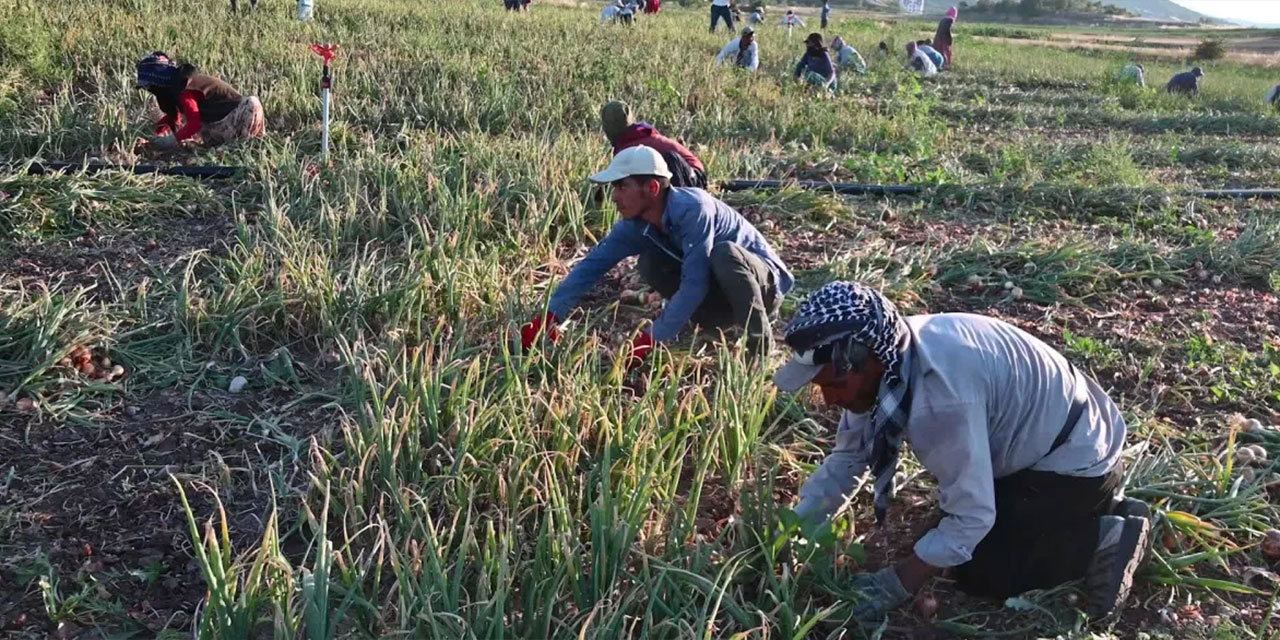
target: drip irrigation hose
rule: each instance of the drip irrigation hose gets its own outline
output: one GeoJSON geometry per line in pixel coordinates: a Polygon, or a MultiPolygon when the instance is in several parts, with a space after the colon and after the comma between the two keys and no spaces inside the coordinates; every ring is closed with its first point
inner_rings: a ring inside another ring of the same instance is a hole
{"type": "Polygon", "coordinates": [[[165,167],[153,165],[87,164],[50,162],[34,162],[0,165],[0,172],[10,173],[20,171],[35,175],[44,175],[62,172],[74,172],[95,173],[103,171],[122,171],[137,174],[156,174],[206,179],[230,179],[245,172],[245,167],[233,166],[175,166],[165,167]]]}
{"type": "MultiPolygon", "coordinates": [[[[179,166],[163,167],[152,165],[83,164],[48,162],[31,162],[29,163],[0,165],[0,171],[8,172],[21,171],[35,175],[42,175],[66,171],[93,173],[101,171],[126,171],[138,174],[156,174],[206,179],[231,179],[244,172],[246,168],[237,166],[179,166]]],[[[775,190],[790,186],[811,190],[828,191],[844,195],[921,195],[933,187],[912,185],[888,185],[827,182],[823,181],[729,180],[718,183],[721,189],[727,191],[764,190],[775,190]]],[[[1280,199],[1280,189],[1260,188],[1240,189],[1206,189],[1185,191],[1183,195],[1209,199],[1280,199]]]]}
{"type": "MultiPolygon", "coordinates": [[[[829,191],[844,195],[920,195],[933,187],[910,185],[887,185],[827,182],[806,180],[796,181],[766,180],[729,180],[718,183],[721,189],[727,191],[762,190],[774,190],[789,186],[812,190],[829,191]]],[[[1211,199],[1280,199],[1280,189],[1250,189],[1224,189],[1190,190],[1182,193],[1188,196],[1211,199]]]]}

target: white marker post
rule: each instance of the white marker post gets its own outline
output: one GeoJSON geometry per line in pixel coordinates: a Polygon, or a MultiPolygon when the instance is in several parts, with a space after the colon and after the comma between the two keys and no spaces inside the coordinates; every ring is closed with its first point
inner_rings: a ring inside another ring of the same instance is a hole
{"type": "Polygon", "coordinates": [[[322,108],[322,158],[326,164],[329,158],[330,128],[330,111],[332,80],[330,62],[336,55],[337,45],[325,44],[313,44],[310,49],[324,60],[320,88],[321,88],[322,108]]]}

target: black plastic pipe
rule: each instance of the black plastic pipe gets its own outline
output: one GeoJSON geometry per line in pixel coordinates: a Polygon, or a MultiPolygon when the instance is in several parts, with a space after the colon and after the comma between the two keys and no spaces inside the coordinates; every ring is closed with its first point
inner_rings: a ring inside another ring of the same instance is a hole
{"type": "MultiPolygon", "coordinates": [[[[884,185],[828,182],[807,180],[795,181],[767,180],[728,180],[720,183],[720,187],[726,191],[761,190],[773,190],[792,185],[805,189],[825,191],[848,195],[917,195],[926,192],[930,187],[910,185],[884,185]]],[[[1193,190],[1185,192],[1189,196],[1211,199],[1275,199],[1280,198],[1280,189],[1213,189],[1209,190],[1193,190]]]]}
{"type": "Polygon", "coordinates": [[[48,162],[31,162],[29,163],[0,165],[0,170],[7,172],[22,171],[34,175],[44,175],[62,172],[79,172],[94,173],[102,171],[123,171],[138,174],[156,174],[187,177],[202,179],[230,179],[242,173],[245,168],[236,166],[178,166],[164,167],[152,165],[127,165],[91,163],[87,164],[48,162]]]}
{"type": "Polygon", "coordinates": [[[720,183],[721,188],[727,191],[758,190],[778,189],[791,184],[805,189],[830,191],[847,195],[877,194],[882,195],[910,195],[923,193],[927,187],[907,185],[882,185],[826,182],[806,180],[796,181],[764,180],[731,180],[720,183]]]}

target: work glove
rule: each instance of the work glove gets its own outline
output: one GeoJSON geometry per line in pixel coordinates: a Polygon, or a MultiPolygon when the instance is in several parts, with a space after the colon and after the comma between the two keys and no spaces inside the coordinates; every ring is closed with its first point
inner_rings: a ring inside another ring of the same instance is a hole
{"type": "Polygon", "coordinates": [[[853,611],[853,617],[860,622],[874,624],[880,622],[888,612],[900,606],[910,600],[911,595],[902,584],[893,566],[889,566],[873,573],[861,573],[854,577],[852,589],[859,594],[859,599],[853,611]]]}
{"type": "Polygon", "coordinates": [[[179,144],[176,138],[172,135],[157,135],[152,141],[152,146],[158,149],[166,151],[172,150],[178,148],[179,144]]]}
{"type": "Polygon", "coordinates": [[[631,370],[640,365],[648,355],[652,352],[654,345],[651,335],[647,332],[640,332],[632,342],[631,353],[627,360],[626,366],[627,370],[631,370]]]}
{"type": "Polygon", "coordinates": [[[548,327],[548,339],[553,343],[557,342],[560,338],[560,334],[556,326],[559,320],[555,314],[548,312],[543,316],[535,319],[521,328],[521,341],[522,349],[527,351],[531,348],[544,327],[548,327]]]}

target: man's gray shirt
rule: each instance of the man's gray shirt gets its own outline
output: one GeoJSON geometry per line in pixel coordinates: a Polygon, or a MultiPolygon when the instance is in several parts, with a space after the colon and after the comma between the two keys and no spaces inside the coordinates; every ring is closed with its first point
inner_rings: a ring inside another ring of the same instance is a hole
{"type": "MultiPolygon", "coordinates": [[[[938,480],[944,519],[915,544],[915,553],[929,565],[943,568],[964,564],[995,522],[994,480],[1028,469],[1081,477],[1098,477],[1110,472],[1119,460],[1127,430],[1119,409],[1095,381],[1074,369],[1063,356],[1042,341],[1010,324],[983,316],[959,313],[907,317],[915,348],[908,375],[914,395],[905,434],[915,455],[938,480]],[[1074,398],[1086,400],[1087,406],[1067,441],[1050,455],[1049,451],[1064,425],[1074,398]]],[[[838,426],[836,447],[801,490],[796,512],[807,518],[827,517],[841,505],[867,467],[873,440],[867,415],[845,411],[838,426]]]]}

